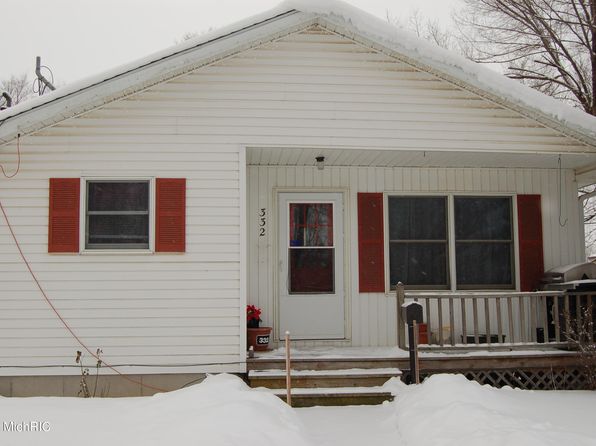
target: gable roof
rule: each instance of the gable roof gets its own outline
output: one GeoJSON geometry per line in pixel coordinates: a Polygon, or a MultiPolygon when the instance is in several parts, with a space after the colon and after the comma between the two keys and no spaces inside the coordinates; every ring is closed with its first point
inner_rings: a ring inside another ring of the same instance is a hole
{"type": "Polygon", "coordinates": [[[130,63],[58,89],[48,94],[22,103],[0,112],[0,145],[7,143],[19,134],[28,134],[185,73],[275,39],[317,24],[362,44],[386,54],[538,122],[563,134],[587,144],[586,151],[596,152],[596,117],[547,96],[491,70],[432,44],[363,11],[337,0],[286,0],[275,8],[213,32],[202,35],[130,63]]]}

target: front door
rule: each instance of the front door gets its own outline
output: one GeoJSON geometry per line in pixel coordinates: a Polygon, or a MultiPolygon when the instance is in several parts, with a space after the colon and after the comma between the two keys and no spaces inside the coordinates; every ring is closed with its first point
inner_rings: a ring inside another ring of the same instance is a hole
{"type": "Polygon", "coordinates": [[[290,331],[292,339],[341,339],[345,337],[344,326],[344,293],[343,216],[342,193],[279,193],[279,200],[279,332],[280,340],[286,331],[290,331]]]}

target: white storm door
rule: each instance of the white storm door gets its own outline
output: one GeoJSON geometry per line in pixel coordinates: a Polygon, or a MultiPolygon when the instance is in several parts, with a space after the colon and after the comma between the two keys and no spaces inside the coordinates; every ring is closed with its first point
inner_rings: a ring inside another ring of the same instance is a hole
{"type": "Polygon", "coordinates": [[[292,339],[343,339],[345,335],[344,296],[343,209],[341,193],[279,193],[279,335],[282,339],[285,332],[290,330],[292,339]]]}

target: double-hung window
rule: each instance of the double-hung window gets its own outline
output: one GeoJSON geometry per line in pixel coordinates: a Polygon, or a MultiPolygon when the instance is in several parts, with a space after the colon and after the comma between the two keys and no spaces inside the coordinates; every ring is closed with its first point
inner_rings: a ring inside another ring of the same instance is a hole
{"type": "Polygon", "coordinates": [[[86,185],[85,236],[85,249],[149,249],[150,201],[150,182],[146,180],[87,180],[86,185]]]}
{"type": "Polygon", "coordinates": [[[454,280],[456,289],[490,289],[499,288],[510,289],[515,287],[513,255],[512,197],[488,196],[451,196],[388,196],[389,242],[389,274],[391,287],[400,282],[413,289],[450,289],[454,280]]]}
{"type": "Polygon", "coordinates": [[[162,178],[148,179],[50,178],[49,185],[48,232],[48,253],[81,253],[81,245],[85,252],[94,252],[120,250],[124,253],[128,250],[155,252],[183,253],[186,249],[186,178],[162,178]]]}

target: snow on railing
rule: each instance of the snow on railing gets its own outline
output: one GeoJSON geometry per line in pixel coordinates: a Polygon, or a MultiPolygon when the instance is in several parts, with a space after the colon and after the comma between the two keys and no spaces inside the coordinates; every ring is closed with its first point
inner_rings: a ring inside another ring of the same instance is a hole
{"type": "MultiPolygon", "coordinates": [[[[567,343],[566,333],[570,332],[571,324],[580,326],[583,317],[596,318],[596,292],[541,291],[531,292],[490,291],[482,292],[405,292],[403,284],[398,284],[396,291],[398,309],[404,302],[417,301],[422,304],[427,335],[427,339],[420,339],[418,344],[426,344],[430,347],[438,348],[461,347],[495,347],[522,348],[535,345],[550,346],[561,346],[567,343]]],[[[398,313],[397,317],[398,331],[398,345],[402,348],[406,349],[405,323],[398,313]]],[[[589,333],[593,340],[595,333],[589,333]]]]}

